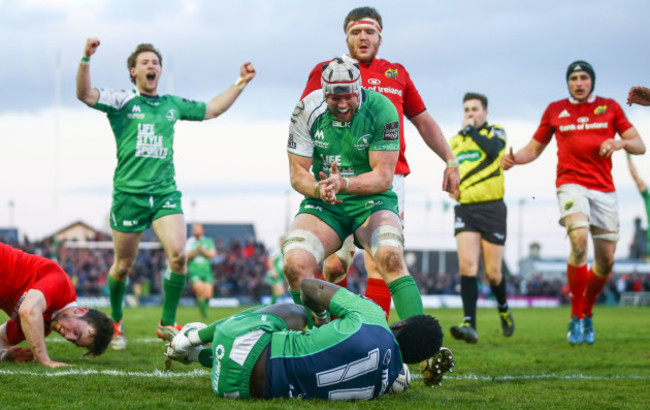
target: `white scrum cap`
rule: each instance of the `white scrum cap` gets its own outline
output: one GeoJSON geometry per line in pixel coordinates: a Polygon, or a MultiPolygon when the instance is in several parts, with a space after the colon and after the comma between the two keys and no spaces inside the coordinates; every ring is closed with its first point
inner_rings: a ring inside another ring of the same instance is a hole
{"type": "Polygon", "coordinates": [[[340,58],[336,58],[329,63],[323,70],[321,78],[321,86],[325,97],[333,95],[340,96],[355,94],[361,99],[361,74],[358,66],[347,60],[340,58]]]}

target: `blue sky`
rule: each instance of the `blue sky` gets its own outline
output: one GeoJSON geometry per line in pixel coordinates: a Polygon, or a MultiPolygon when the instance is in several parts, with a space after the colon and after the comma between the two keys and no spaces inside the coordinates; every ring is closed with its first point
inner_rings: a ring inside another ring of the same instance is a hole
{"type": "MultiPolygon", "coordinates": [[[[406,66],[431,112],[449,139],[461,124],[461,96],[468,90],[485,93],[490,98],[490,121],[503,124],[515,149],[528,142],[547,103],[566,97],[565,69],[572,60],[587,59],[596,70],[596,93],[623,102],[631,85],[650,85],[650,55],[647,44],[650,1],[475,1],[343,1],[317,2],[293,0],[208,1],[198,0],[145,2],[88,0],[0,0],[0,53],[3,57],[0,66],[0,173],[13,176],[0,183],[0,227],[12,223],[33,237],[47,234],[77,218],[102,228],[108,211],[114,158],[114,143],[105,117],[75,100],[75,74],[86,37],[97,36],[103,42],[91,63],[92,84],[99,87],[130,88],[125,59],[139,42],[151,42],[162,51],[165,65],[159,91],[205,101],[223,90],[236,79],[241,62],[253,61],[259,73],[230,111],[210,123],[181,125],[177,130],[176,151],[178,183],[185,194],[188,219],[254,221],[261,236],[273,244],[300,200],[290,192],[285,151],[287,120],[314,63],[346,52],[342,22],[349,9],[370,4],[383,13],[384,39],[379,56],[406,66]],[[277,207],[274,223],[258,220],[260,205],[277,207]],[[6,204],[11,200],[16,204],[11,212],[6,204]]],[[[511,248],[538,238],[549,252],[562,255],[569,247],[557,225],[554,198],[554,147],[550,146],[539,161],[508,175],[506,200],[511,206],[511,248]],[[518,236],[517,203],[524,197],[529,215],[524,217],[525,236],[518,236]]],[[[438,187],[443,165],[428,151],[412,127],[407,127],[407,157],[411,158],[413,173],[407,180],[407,242],[419,246],[454,248],[450,216],[438,205],[450,203],[438,187]]],[[[615,159],[615,178],[621,197],[622,227],[643,210],[623,162],[615,159]]],[[[644,138],[650,135],[649,109],[623,107],[644,138]]],[[[638,160],[638,167],[650,177],[650,167],[638,160]]],[[[618,250],[627,253],[628,240],[622,240],[618,250]]],[[[510,260],[521,249],[510,250],[510,260]]]]}

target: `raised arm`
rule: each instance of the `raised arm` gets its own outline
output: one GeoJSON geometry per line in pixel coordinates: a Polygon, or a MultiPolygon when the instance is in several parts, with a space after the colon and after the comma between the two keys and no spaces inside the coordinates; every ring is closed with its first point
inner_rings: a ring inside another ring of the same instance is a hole
{"type": "Polygon", "coordinates": [[[521,149],[515,154],[513,154],[512,146],[508,153],[502,157],[501,166],[505,171],[511,168],[515,165],[525,164],[533,161],[539,157],[546,147],[546,145],[540,143],[534,139],[531,139],[527,145],[521,149]]]}
{"type": "Polygon", "coordinates": [[[34,356],[40,363],[52,367],[57,367],[66,366],[69,364],[52,361],[49,357],[45,341],[45,334],[43,317],[43,313],[46,308],[46,302],[45,297],[41,291],[34,289],[30,289],[26,294],[18,312],[20,317],[22,330],[34,356]]]}
{"type": "Polygon", "coordinates": [[[447,165],[444,172],[442,190],[451,193],[457,191],[460,181],[459,171],[456,159],[443,134],[438,124],[426,110],[410,119],[429,148],[437,154],[447,165]]]}
{"type": "Polygon", "coordinates": [[[96,51],[100,44],[100,41],[96,38],[88,38],[86,43],[79,66],[76,79],[77,89],[77,98],[89,106],[94,106],[97,102],[99,98],[99,91],[91,86],[90,71],[89,67],[90,58],[96,51]]]}
{"type": "Polygon", "coordinates": [[[253,63],[247,62],[240,67],[240,76],[235,83],[222,93],[211,100],[206,104],[206,111],[204,119],[211,119],[219,116],[230,108],[246,86],[253,78],[256,73],[253,63]]]}

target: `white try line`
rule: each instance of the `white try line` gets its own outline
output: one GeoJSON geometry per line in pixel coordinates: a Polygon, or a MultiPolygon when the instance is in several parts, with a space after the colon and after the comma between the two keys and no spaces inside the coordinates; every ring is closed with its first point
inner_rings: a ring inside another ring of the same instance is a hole
{"type": "Polygon", "coordinates": [[[129,377],[167,378],[184,378],[205,377],[210,375],[209,370],[198,369],[188,372],[179,372],[156,370],[149,372],[133,372],[117,370],[72,369],[60,370],[59,371],[51,370],[45,372],[41,372],[14,370],[6,370],[0,369],[0,375],[40,376],[50,377],[71,376],[78,376],[99,375],[106,376],[129,377]]]}
{"type": "MultiPolygon", "coordinates": [[[[161,343],[159,344],[168,343],[164,340],[156,337],[152,338],[143,338],[131,339],[127,338],[127,342],[132,343],[161,343]]],[[[49,336],[46,340],[47,343],[62,343],[64,342],[69,343],[67,340],[61,337],[57,337],[49,338],[49,336]]]]}
{"type": "MultiPolygon", "coordinates": [[[[597,376],[578,374],[571,375],[559,374],[539,374],[535,375],[521,375],[513,376],[509,375],[499,376],[473,375],[444,376],[443,380],[467,380],[490,381],[507,381],[530,380],[552,379],[555,380],[623,380],[631,379],[640,380],[650,380],[650,376],[642,375],[624,375],[602,376],[597,376]]],[[[413,380],[418,380],[422,378],[420,374],[415,374],[411,376],[413,380]]]]}
{"type": "MultiPolygon", "coordinates": [[[[84,376],[99,375],[104,376],[127,377],[168,378],[185,378],[208,377],[211,373],[206,369],[197,369],[187,372],[180,372],[156,370],[149,372],[133,372],[117,370],[70,369],[60,370],[50,370],[42,372],[0,369],[0,375],[11,375],[45,377],[78,376],[84,376]]],[[[570,375],[556,374],[536,374],[538,375],[499,376],[471,375],[445,376],[443,381],[458,380],[499,381],[536,380],[544,379],[561,380],[626,380],[630,379],[639,380],[650,380],[650,376],[634,375],[595,376],[579,374],[570,375]]],[[[411,379],[416,380],[421,379],[421,375],[415,373],[411,379]]]]}

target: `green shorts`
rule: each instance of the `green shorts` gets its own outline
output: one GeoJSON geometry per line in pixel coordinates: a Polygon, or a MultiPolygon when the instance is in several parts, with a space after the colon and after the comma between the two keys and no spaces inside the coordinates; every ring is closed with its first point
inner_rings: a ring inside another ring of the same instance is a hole
{"type": "Polygon", "coordinates": [[[211,268],[208,267],[208,269],[197,269],[199,268],[188,269],[188,279],[192,284],[198,281],[204,282],[212,284],[214,283],[214,277],[211,268]]]}
{"type": "Polygon", "coordinates": [[[307,213],[315,216],[322,220],[329,226],[336,231],[342,243],[350,234],[354,234],[357,228],[362,225],[369,216],[373,213],[382,210],[388,210],[394,212],[399,218],[398,203],[397,196],[394,191],[390,190],[383,193],[374,195],[352,195],[342,197],[343,202],[339,204],[333,205],[327,204],[321,200],[309,197],[306,198],[301,202],[298,214],[307,213]]]}
{"type": "Polygon", "coordinates": [[[144,231],[150,226],[152,221],[159,218],[167,215],[183,213],[181,205],[181,195],[180,191],[176,191],[162,195],[143,195],[126,193],[119,191],[114,191],[111,209],[110,225],[112,229],[122,232],[126,232],[130,233],[144,231]]]}
{"type": "Polygon", "coordinates": [[[234,398],[250,398],[250,376],[257,360],[271,340],[271,333],[289,329],[286,323],[280,316],[267,312],[245,312],[227,319],[216,326],[212,342],[213,364],[211,372],[211,382],[214,393],[219,397],[234,398]]]}

